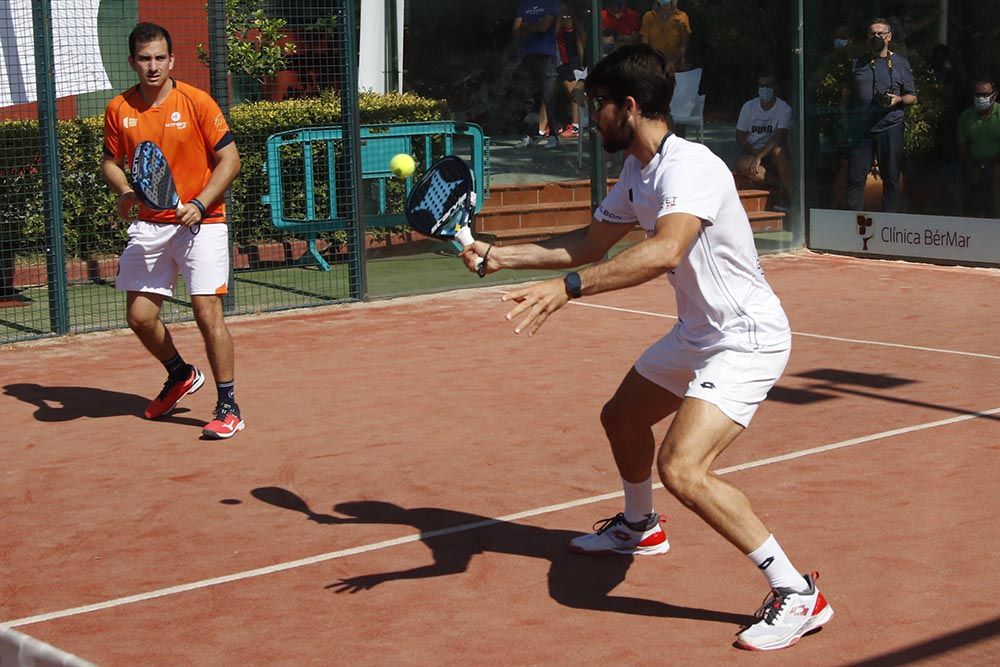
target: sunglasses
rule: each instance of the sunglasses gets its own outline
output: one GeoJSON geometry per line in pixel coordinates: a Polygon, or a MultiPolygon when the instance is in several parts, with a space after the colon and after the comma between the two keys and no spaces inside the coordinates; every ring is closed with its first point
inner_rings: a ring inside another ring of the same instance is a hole
{"type": "Polygon", "coordinates": [[[615,98],[611,96],[596,95],[589,97],[591,108],[596,111],[600,111],[608,102],[617,102],[619,98],[615,98]]]}

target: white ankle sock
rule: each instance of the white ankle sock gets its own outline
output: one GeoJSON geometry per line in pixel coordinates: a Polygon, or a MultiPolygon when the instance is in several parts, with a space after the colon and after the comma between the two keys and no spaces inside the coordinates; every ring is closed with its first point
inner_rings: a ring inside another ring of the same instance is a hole
{"type": "Polygon", "coordinates": [[[625,503],[624,516],[627,522],[637,523],[645,520],[649,514],[653,512],[652,497],[652,480],[651,476],[644,481],[637,483],[632,483],[622,478],[625,503]]]}
{"type": "Polygon", "coordinates": [[[793,566],[773,535],[769,535],[768,539],[759,547],[746,556],[762,571],[772,589],[779,588],[789,588],[800,592],[806,590],[806,584],[802,575],[793,566]]]}

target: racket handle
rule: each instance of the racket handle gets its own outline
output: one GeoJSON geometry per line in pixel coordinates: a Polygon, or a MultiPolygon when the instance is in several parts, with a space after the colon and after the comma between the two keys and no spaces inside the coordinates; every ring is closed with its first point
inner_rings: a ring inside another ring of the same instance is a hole
{"type": "MultiPolygon", "coordinates": [[[[458,231],[455,238],[462,244],[463,248],[467,248],[473,244],[474,240],[471,230],[468,226],[462,226],[458,231]]],[[[478,258],[475,267],[477,275],[481,278],[485,277],[485,266],[482,258],[478,258]]]]}

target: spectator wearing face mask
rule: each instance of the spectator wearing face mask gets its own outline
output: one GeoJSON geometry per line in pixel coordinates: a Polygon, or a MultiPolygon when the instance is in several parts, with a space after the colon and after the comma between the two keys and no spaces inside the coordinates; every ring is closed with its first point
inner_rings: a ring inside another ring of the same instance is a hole
{"type": "Polygon", "coordinates": [[[692,31],[688,15],[677,7],[677,0],[654,0],[653,9],[645,13],[642,19],[640,34],[643,41],[662,53],[674,67],[674,71],[686,71],[688,67],[686,60],[686,54],[692,31]]]}
{"type": "Polygon", "coordinates": [[[736,171],[752,183],[763,185],[776,179],[780,187],[778,205],[784,207],[788,206],[792,175],[787,150],[788,135],[792,124],[792,109],[787,102],[777,97],[777,78],[773,72],[768,71],[761,74],[758,79],[758,96],[746,102],[741,109],[736,126],[736,140],[742,153],[737,160],[736,171]]]}
{"type": "Polygon", "coordinates": [[[849,209],[861,211],[864,206],[864,193],[869,173],[877,173],[882,180],[882,211],[887,212],[900,212],[901,206],[900,175],[904,150],[904,128],[905,108],[918,101],[911,68],[907,59],[891,50],[892,28],[886,18],[875,18],[868,23],[868,53],[852,59],[842,88],[841,107],[849,145],[847,176],[847,204],[849,209]]]}
{"type": "Polygon", "coordinates": [[[1000,106],[997,102],[997,89],[994,80],[980,79],[973,86],[972,106],[964,110],[959,116],[957,131],[957,147],[962,163],[965,188],[963,211],[966,216],[995,218],[1000,210],[1000,169],[996,168],[1000,160],[1000,106]]]}
{"type": "Polygon", "coordinates": [[[833,44],[834,50],[839,50],[848,47],[853,42],[849,26],[845,25],[841,25],[834,28],[833,39],[833,44]]]}

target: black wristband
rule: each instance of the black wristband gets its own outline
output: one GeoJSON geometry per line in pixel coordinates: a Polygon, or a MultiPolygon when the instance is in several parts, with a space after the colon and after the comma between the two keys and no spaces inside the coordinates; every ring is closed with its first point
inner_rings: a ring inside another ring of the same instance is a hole
{"type": "Polygon", "coordinates": [[[569,272],[564,277],[564,284],[567,295],[572,299],[580,298],[582,295],[582,282],[579,273],[575,272],[569,272]]]}
{"type": "Polygon", "coordinates": [[[494,244],[490,244],[487,250],[481,259],[477,268],[477,274],[481,278],[485,277],[486,273],[487,264],[487,260],[491,250],[492,250],[494,244]]]}
{"type": "Polygon", "coordinates": [[[195,206],[200,212],[201,217],[204,218],[206,210],[205,205],[196,198],[194,198],[189,201],[189,203],[195,206]]]}

